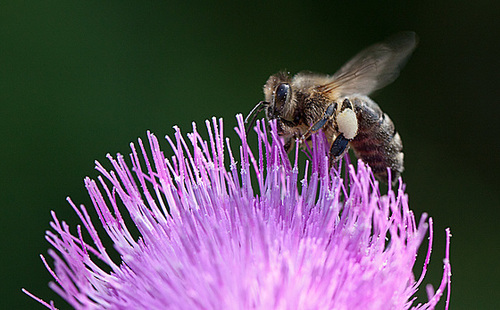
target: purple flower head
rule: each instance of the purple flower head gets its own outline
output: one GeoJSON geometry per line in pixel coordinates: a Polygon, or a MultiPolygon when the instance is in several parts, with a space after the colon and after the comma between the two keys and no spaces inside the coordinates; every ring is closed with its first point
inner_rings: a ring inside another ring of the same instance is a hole
{"type": "MultiPolygon", "coordinates": [[[[224,138],[222,120],[206,121],[209,139],[204,141],[193,124],[193,132],[185,138],[177,127],[173,139],[166,137],[175,155],[166,159],[154,134],[148,133],[148,147],[140,139],[137,146],[131,144],[130,166],[119,153],[116,158],[108,157],[113,167],[111,172],[98,163],[96,168],[102,175],[96,180],[86,179],[85,184],[103,227],[119,255],[121,261],[112,260],[84,206],[78,207],[68,199],[84,225],[75,231],[53,214],[52,231],[47,232],[46,238],[55,249],[48,251],[55,265],[51,268],[42,255],[42,260],[56,281],[50,286],[75,309],[395,309],[433,309],[446,289],[446,309],[450,298],[449,229],[447,233],[443,278],[437,290],[428,289],[429,302],[421,303],[413,297],[422,282],[429,262],[432,243],[432,220],[423,215],[418,223],[408,205],[408,199],[401,181],[397,191],[390,190],[382,196],[369,167],[359,161],[356,169],[348,164],[342,180],[342,167],[329,169],[326,142],[323,135],[315,135],[305,166],[299,168],[297,150],[293,165],[289,160],[272,122],[269,137],[264,122],[257,122],[258,149],[251,149],[247,143],[243,121],[239,114],[236,131],[241,139],[238,153],[231,151],[229,140],[224,138]],[[413,272],[417,251],[429,229],[430,235],[427,255],[420,277],[415,278],[413,272]],[[127,227],[122,215],[123,210],[128,213],[136,228],[127,227]],[[82,229],[87,230],[93,240],[84,240],[82,229]],[[132,237],[137,229],[140,237],[132,237]]],[[[49,308],[56,309],[52,303],[47,303],[27,293],[49,308]]]]}

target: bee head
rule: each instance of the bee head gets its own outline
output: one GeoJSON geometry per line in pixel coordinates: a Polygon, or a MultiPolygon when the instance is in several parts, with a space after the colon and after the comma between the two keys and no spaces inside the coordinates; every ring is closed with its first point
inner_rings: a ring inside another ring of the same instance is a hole
{"type": "Polygon", "coordinates": [[[278,129],[279,133],[283,132],[283,126],[285,125],[289,127],[293,125],[290,119],[293,112],[293,92],[291,84],[291,79],[288,73],[280,72],[270,77],[264,86],[265,100],[258,103],[252,110],[246,118],[245,121],[248,125],[247,132],[248,133],[253,124],[256,119],[259,112],[265,109],[266,116],[268,120],[276,119],[278,123],[278,129]]]}
{"type": "Polygon", "coordinates": [[[290,110],[290,105],[292,101],[292,88],[290,82],[290,77],[288,73],[283,72],[279,72],[269,78],[264,87],[264,91],[266,99],[269,104],[266,110],[266,115],[268,119],[287,119],[288,114],[290,110]]]}

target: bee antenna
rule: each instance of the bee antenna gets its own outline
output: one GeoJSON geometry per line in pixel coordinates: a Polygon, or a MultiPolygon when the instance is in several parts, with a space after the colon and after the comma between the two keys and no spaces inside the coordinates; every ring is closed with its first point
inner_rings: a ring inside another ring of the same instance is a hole
{"type": "Polygon", "coordinates": [[[250,131],[250,130],[255,122],[258,115],[262,110],[269,106],[269,102],[263,101],[261,101],[253,108],[245,119],[245,124],[249,124],[246,126],[248,126],[246,130],[246,134],[247,136],[250,131]],[[251,118],[251,120],[249,123],[249,119],[251,118]]]}

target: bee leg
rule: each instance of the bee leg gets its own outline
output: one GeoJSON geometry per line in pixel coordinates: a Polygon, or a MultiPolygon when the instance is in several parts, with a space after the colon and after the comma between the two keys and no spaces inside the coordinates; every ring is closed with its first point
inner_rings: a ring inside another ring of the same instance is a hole
{"type": "Polygon", "coordinates": [[[347,108],[351,109],[353,108],[351,103],[349,99],[347,98],[345,98],[343,102],[342,109],[343,110],[347,108]]]}
{"type": "Polygon", "coordinates": [[[353,107],[349,99],[346,98],[343,102],[342,107],[340,113],[337,114],[336,119],[336,123],[338,127],[338,131],[342,134],[345,139],[351,140],[355,138],[357,134],[358,130],[358,121],[356,112],[353,109],[353,107]]]}
{"type": "Polygon", "coordinates": [[[293,148],[295,140],[293,138],[289,137],[285,139],[284,148],[287,153],[293,148]]]}
{"type": "Polygon", "coordinates": [[[325,111],[323,118],[322,118],[311,126],[307,132],[302,136],[301,140],[303,141],[307,139],[311,134],[317,131],[323,127],[333,115],[335,111],[337,108],[337,103],[335,102],[330,105],[329,105],[325,111]]]}
{"type": "Polygon", "coordinates": [[[345,138],[343,134],[341,132],[336,138],[333,142],[330,148],[330,157],[331,161],[336,162],[340,156],[344,154],[348,147],[348,142],[349,144],[350,140],[345,138]]]}

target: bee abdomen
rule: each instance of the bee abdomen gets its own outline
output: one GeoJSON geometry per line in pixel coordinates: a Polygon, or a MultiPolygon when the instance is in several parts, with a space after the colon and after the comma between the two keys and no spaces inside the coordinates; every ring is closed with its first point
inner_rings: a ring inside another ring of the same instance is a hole
{"type": "Polygon", "coordinates": [[[403,161],[404,155],[402,151],[403,146],[400,136],[397,132],[392,121],[387,114],[383,113],[376,103],[367,97],[361,97],[352,99],[358,119],[358,132],[356,136],[350,143],[357,157],[361,159],[370,166],[375,176],[386,183],[388,179],[387,168],[390,168],[392,183],[396,181],[404,170],[403,161]]]}

